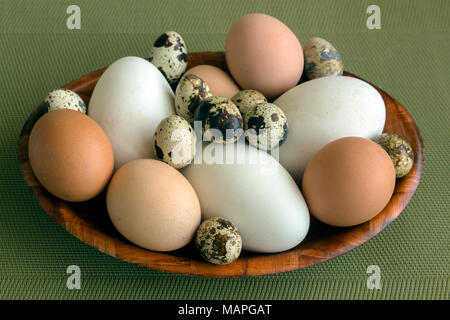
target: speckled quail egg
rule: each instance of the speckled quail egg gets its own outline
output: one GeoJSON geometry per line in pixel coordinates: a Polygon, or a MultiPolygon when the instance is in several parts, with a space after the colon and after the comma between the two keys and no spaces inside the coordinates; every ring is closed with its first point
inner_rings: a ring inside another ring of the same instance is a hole
{"type": "Polygon", "coordinates": [[[167,79],[170,84],[173,84],[177,82],[185,71],[187,66],[187,49],[183,39],[176,31],[170,31],[164,33],[158,37],[154,43],[150,53],[149,61],[155,65],[167,79]]]}
{"type": "Polygon", "coordinates": [[[177,86],[175,94],[175,109],[176,113],[184,118],[191,123],[194,121],[194,114],[197,108],[202,101],[212,96],[210,89],[206,83],[200,78],[195,75],[191,74],[185,74],[181,79],[177,86]]]}
{"type": "Polygon", "coordinates": [[[341,76],[343,73],[343,63],[339,54],[332,44],[326,40],[318,37],[313,37],[308,40],[305,45],[304,50],[305,67],[304,71],[306,75],[310,80],[322,77],[333,76],[341,76]]]}
{"type": "Polygon", "coordinates": [[[157,158],[178,169],[186,166],[191,163],[194,158],[196,151],[196,135],[190,124],[183,118],[177,115],[173,115],[162,120],[155,131],[154,147],[157,158]]]}
{"type": "Polygon", "coordinates": [[[268,102],[266,98],[265,98],[263,94],[255,90],[243,90],[239,92],[232,98],[232,100],[236,105],[239,109],[242,115],[244,115],[249,108],[259,103],[268,102]]]}
{"type": "Polygon", "coordinates": [[[211,141],[221,143],[232,143],[237,141],[243,132],[243,121],[242,116],[238,108],[229,98],[213,96],[201,102],[195,113],[195,121],[202,121],[202,132],[204,141],[211,141]]]}
{"type": "Polygon", "coordinates": [[[386,150],[393,162],[397,178],[401,178],[408,174],[412,167],[414,162],[414,153],[412,148],[407,140],[400,136],[396,134],[392,133],[384,133],[373,140],[386,150]]]}
{"type": "Polygon", "coordinates": [[[246,137],[250,144],[260,149],[268,151],[283,144],[287,137],[288,133],[288,125],[287,118],[282,110],[274,104],[270,103],[260,103],[250,108],[244,115],[244,124],[246,132],[246,137]]]}
{"type": "Polygon", "coordinates": [[[220,217],[215,217],[204,221],[198,228],[195,239],[195,243],[203,258],[209,262],[216,264],[228,264],[236,260],[240,255],[242,247],[242,240],[237,228],[234,224],[220,217]]]}
{"type": "Polygon", "coordinates": [[[57,89],[50,92],[45,99],[44,106],[45,112],[48,112],[61,109],[68,109],[78,111],[86,114],[86,108],[85,104],[83,100],[79,95],[72,91],[68,89],[57,89]]]}

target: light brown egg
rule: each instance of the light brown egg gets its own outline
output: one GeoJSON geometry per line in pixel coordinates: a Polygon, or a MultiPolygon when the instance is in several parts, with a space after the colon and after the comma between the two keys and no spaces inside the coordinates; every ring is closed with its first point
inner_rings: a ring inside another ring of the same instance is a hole
{"type": "Polygon", "coordinates": [[[392,196],[395,185],[395,170],[389,155],[376,143],[367,139],[356,137],[346,137],[331,142],[317,152],[307,165],[302,184],[304,195],[311,213],[319,220],[330,225],[343,227],[356,225],[368,221],[377,215],[386,205],[392,196]]]}
{"type": "Polygon", "coordinates": [[[32,169],[39,182],[51,193],[57,197],[69,201],[83,201],[91,199],[100,193],[106,186],[113,172],[114,160],[111,145],[106,135],[96,122],[81,112],[65,109],[50,112],[41,117],[34,126],[30,135],[28,150],[32,169]]]}
{"type": "Polygon", "coordinates": [[[240,91],[239,87],[237,85],[234,81],[226,72],[219,68],[211,65],[198,65],[188,70],[185,74],[193,74],[202,79],[209,87],[211,91],[214,96],[222,96],[231,99],[234,95],[240,91]]]}
{"type": "Polygon", "coordinates": [[[244,89],[251,89],[259,91],[268,98],[273,98],[280,95],[297,84],[302,74],[304,61],[302,47],[296,36],[287,26],[277,19],[266,14],[254,13],[242,17],[233,23],[227,35],[225,52],[227,64],[231,74],[238,84],[244,89]]]}
{"type": "Polygon", "coordinates": [[[122,166],[114,175],[108,188],[106,200],[108,213],[116,229],[126,238],[137,245],[150,250],[159,251],[169,251],[178,249],[188,244],[195,234],[196,230],[200,223],[201,215],[200,204],[195,191],[186,178],[174,168],[167,164],[160,161],[149,159],[141,159],[129,162],[122,166]]]}

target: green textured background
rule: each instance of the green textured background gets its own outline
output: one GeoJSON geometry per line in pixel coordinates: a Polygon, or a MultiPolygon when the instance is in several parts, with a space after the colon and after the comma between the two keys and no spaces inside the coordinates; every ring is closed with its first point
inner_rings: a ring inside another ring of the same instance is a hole
{"type": "Polygon", "coordinates": [[[450,1],[285,1],[281,0],[231,1],[192,0],[180,1],[127,1],[125,6],[121,1],[34,1],[0,0],[0,292],[0,298],[31,299],[52,298],[73,299],[87,298],[154,299],[198,299],[219,298],[248,299],[361,298],[366,299],[405,298],[449,299],[450,271],[450,187],[450,111],[450,1]],[[319,265],[302,270],[270,276],[241,279],[211,279],[167,274],[119,261],[86,245],[67,233],[45,214],[24,184],[17,164],[16,155],[19,132],[28,115],[50,91],[88,72],[108,65],[118,58],[127,55],[146,56],[156,35],[168,30],[176,30],[182,34],[191,52],[223,50],[227,30],[235,19],[249,12],[264,12],[279,18],[292,29],[303,43],[311,36],[325,37],[338,48],[346,69],[381,87],[404,105],[419,125],[425,143],[425,171],[417,192],[404,212],[385,230],[366,244],[340,257],[319,265]],[[81,7],[81,30],[68,31],[66,27],[66,8],[74,2],[81,7]],[[66,285],[66,268],[73,263],[81,267],[82,290],[67,290],[66,285]],[[381,7],[381,30],[367,30],[366,25],[366,9],[372,3],[381,7]],[[366,268],[373,263],[381,268],[382,290],[368,290],[366,268]]]}

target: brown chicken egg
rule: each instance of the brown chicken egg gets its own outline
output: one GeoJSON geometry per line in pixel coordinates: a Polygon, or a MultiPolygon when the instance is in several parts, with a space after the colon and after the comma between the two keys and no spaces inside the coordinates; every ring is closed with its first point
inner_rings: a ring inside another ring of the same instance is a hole
{"type": "Polygon", "coordinates": [[[48,112],[38,120],[31,131],[28,148],[29,157],[32,169],[39,182],[51,193],[57,197],[69,201],[83,201],[91,199],[100,193],[106,186],[113,172],[114,162],[112,147],[106,135],[96,122],[81,112],[65,109],[48,112]]]}
{"type": "Polygon", "coordinates": [[[329,143],[315,154],[308,164],[303,177],[302,186],[304,195],[311,213],[319,220],[327,224],[340,227],[357,225],[373,218],[386,206],[392,196],[396,180],[394,166],[389,156],[381,147],[371,140],[357,137],[345,137],[329,143]]]}
{"type": "Polygon", "coordinates": [[[225,55],[227,64],[231,74],[238,84],[244,89],[251,89],[259,91],[268,98],[273,98],[280,95],[293,87],[298,83],[302,73],[304,63],[302,46],[296,36],[287,26],[277,19],[265,14],[253,13],[242,17],[233,23],[227,35],[225,55]]]}

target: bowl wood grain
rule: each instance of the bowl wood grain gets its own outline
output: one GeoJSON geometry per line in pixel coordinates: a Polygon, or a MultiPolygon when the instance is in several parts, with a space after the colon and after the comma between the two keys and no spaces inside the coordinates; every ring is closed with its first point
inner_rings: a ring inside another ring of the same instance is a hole
{"type": "MultiPolygon", "coordinates": [[[[415,163],[408,175],[397,181],[393,196],[384,210],[371,220],[355,227],[341,228],[332,227],[321,223],[313,218],[308,236],[300,245],[288,251],[276,254],[260,254],[244,252],[237,261],[227,266],[214,265],[206,262],[200,257],[192,242],[184,248],[168,253],[158,253],[143,249],[134,245],[121,236],[114,228],[108,216],[106,209],[104,192],[90,201],[79,203],[72,203],[61,200],[48,193],[39,183],[32,172],[28,156],[28,147],[29,135],[34,124],[44,113],[42,102],[30,115],[21,130],[18,151],[18,159],[23,178],[45,212],[67,231],[87,244],[113,257],[150,268],[174,273],[212,277],[240,277],[272,274],[304,268],[323,262],[341,255],[359,246],[375,236],[400,215],[414,194],[422,175],[424,162],[424,147],[418,126],[403,106],[385,92],[374,86],[382,96],[386,105],[386,121],[384,132],[396,133],[407,138],[415,152],[415,163]]],[[[88,103],[93,90],[105,68],[82,76],[63,87],[76,91],[88,103]]],[[[188,55],[188,68],[201,64],[211,64],[228,71],[226,65],[223,52],[201,52],[188,55]]],[[[344,76],[357,77],[345,71],[344,76]]]]}

